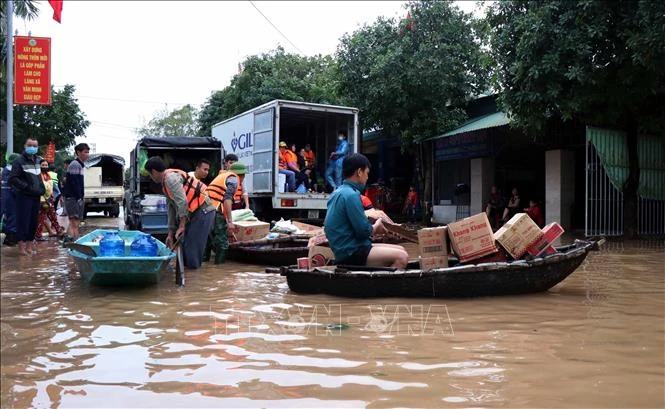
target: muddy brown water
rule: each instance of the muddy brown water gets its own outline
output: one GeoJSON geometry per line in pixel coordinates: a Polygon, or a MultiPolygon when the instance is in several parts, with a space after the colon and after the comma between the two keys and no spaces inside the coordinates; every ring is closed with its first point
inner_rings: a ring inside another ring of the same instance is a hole
{"type": "Polygon", "coordinates": [[[139,290],[113,290],[84,286],[71,260],[55,242],[39,243],[40,252],[32,259],[19,258],[15,248],[2,248],[1,301],[1,408],[135,407],[372,407],[511,407],[628,408],[665,406],[665,328],[665,242],[608,242],[601,252],[592,253],[573,275],[548,292],[525,296],[451,300],[421,299],[351,299],[290,293],[283,277],[260,273],[262,266],[228,263],[222,266],[208,265],[187,275],[187,287],[176,288],[170,275],[157,286],[139,290]]]}

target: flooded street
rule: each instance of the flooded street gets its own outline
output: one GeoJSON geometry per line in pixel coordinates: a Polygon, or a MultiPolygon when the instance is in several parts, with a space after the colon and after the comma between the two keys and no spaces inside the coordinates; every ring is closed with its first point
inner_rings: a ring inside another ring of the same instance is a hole
{"type": "MultiPolygon", "coordinates": [[[[569,407],[665,407],[665,313],[664,242],[607,242],[601,252],[593,252],[576,272],[549,292],[524,296],[453,300],[421,299],[353,299],[291,294],[283,277],[261,273],[263,267],[231,263],[188,272],[186,287],[177,289],[171,274],[156,286],[139,290],[112,290],[85,286],[65,251],[55,241],[39,243],[39,253],[32,259],[19,258],[17,248],[2,248],[1,408],[112,407],[372,407],[569,407]]],[[[90,217],[87,225],[110,225],[118,220],[90,217]]]]}

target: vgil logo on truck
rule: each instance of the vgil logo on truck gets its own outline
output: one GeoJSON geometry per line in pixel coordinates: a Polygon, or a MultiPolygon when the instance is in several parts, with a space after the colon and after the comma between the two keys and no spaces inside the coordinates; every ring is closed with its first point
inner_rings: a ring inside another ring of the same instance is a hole
{"type": "Polygon", "coordinates": [[[250,132],[243,133],[236,137],[235,131],[233,137],[231,141],[231,147],[234,153],[238,150],[242,150],[253,147],[252,138],[252,133],[250,132]]]}

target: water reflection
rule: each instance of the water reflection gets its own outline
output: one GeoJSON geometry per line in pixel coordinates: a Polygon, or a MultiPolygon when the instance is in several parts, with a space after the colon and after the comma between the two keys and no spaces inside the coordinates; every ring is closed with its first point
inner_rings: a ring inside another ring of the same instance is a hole
{"type": "Polygon", "coordinates": [[[290,293],[282,277],[257,273],[262,267],[233,264],[209,266],[188,275],[187,288],[175,288],[170,276],[155,287],[136,290],[113,290],[83,286],[68,256],[53,244],[44,243],[38,259],[19,259],[12,249],[2,249],[1,335],[2,371],[1,407],[438,407],[442,406],[525,407],[663,407],[665,278],[663,242],[645,247],[625,242],[591,255],[575,274],[547,293],[526,296],[464,300],[354,300],[323,296],[303,296],[290,293]]]}

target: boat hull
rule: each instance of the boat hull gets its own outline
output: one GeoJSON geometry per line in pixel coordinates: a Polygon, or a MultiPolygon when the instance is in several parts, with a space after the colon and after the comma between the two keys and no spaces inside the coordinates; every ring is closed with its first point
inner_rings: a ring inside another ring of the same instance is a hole
{"type": "Polygon", "coordinates": [[[493,263],[428,270],[368,271],[318,268],[309,271],[292,267],[282,268],[282,275],[286,276],[287,282],[291,291],[306,294],[325,294],[344,297],[365,298],[393,297],[444,298],[497,296],[536,293],[548,290],[572,274],[584,261],[593,243],[585,242],[589,244],[572,246],[565,252],[529,261],[519,261],[511,263],[493,263]]]}
{"type": "MultiPolygon", "coordinates": [[[[158,248],[158,255],[154,257],[91,257],[73,249],[69,249],[69,254],[75,262],[83,280],[89,284],[101,286],[145,286],[157,284],[166,272],[170,270],[169,262],[175,258],[175,254],[161,242],[157,240],[158,248]]],[[[96,230],[78,239],[76,243],[90,246],[98,255],[99,243],[92,241],[109,230],[96,230]]],[[[120,237],[128,244],[141,233],[137,231],[119,231],[120,237]]],[[[129,255],[129,244],[125,245],[125,253],[129,255]]]]}

